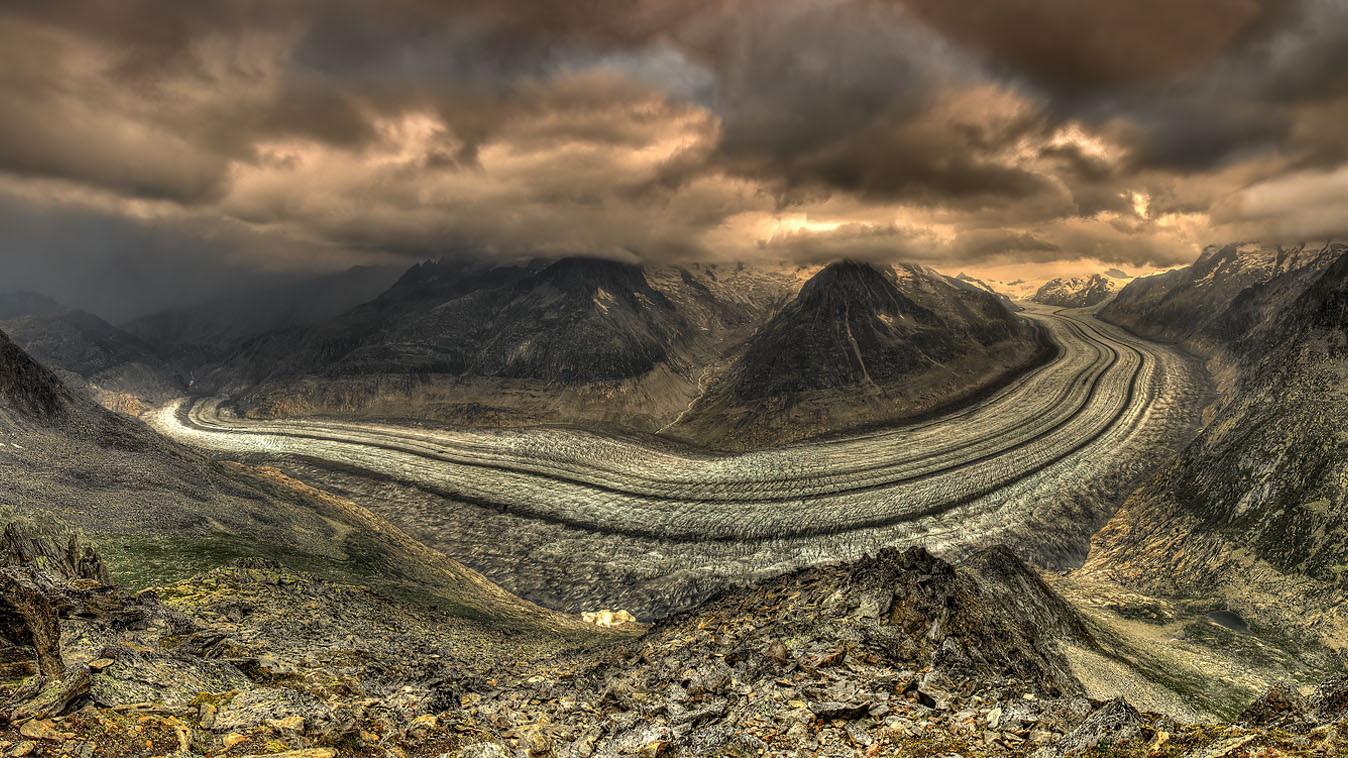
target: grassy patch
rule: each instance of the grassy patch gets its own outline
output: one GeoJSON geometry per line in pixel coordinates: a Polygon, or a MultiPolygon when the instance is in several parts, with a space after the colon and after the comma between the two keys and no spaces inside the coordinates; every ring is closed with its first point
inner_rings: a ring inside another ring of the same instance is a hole
{"type": "Polygon", "coordinates": [[[120,585],[132,591],[178,582],[205,571],[228,564],[240,558],[254,556],[274,560],[294,570],[307,571],[323,576],[331,576],[338,561],[260,542],[239,535],[216,534],[190,537],[171,537],[152,535],[115,535],[99,536],[94,540],[115,581],[120,585]]]}
{"type": "Polygon", "coordinates": [[[502,626],[503,620],[454,598],[450,587],[444,594],[405,575],[390,563],[377,537],[356,531],[346,536],[341,545],[348,558],[342,559],[309,553],[232,534],[217,534],[186,537],[173,537],[150,535],[102,535],[93,540],[116,582],[131,591],[173,584],[245,557],[259,557],[275,561],[290,570],[309,573],[334,583],[367,586],[390,598],[446,613],[463,620],[502,626]]]}

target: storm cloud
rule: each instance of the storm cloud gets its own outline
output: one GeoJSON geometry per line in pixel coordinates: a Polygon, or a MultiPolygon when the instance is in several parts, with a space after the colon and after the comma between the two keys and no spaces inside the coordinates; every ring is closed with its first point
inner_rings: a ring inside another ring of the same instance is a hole
{"type": "MultiPolygon", "coordinates": [[[[1348,6],[1336,0],[969,0],[592,0],[588,2],[396,0],[379,4],[345,0],[127,0],[13,0],[0,8],[0,177],[7,209],[28,208],[32,218],[101,218],[45,235],[34,222],[0,229],[0,272],[18,286],[45,286],[60,278],[40,264],[60,248],[77,249],[87,271],[99,255],[124,261],[128,231],[181,244],[145,244],[138,267],[181,274],[225,266],[244,282],[252,271],[333,268],[367,260],[413,260],[465,249],[485,256],[592,254],[634,260],[867,257],[916,260],[954,269],[996,263],[1089,260],[1143,270],[1185,262],[1204,244],[1238,239],[1340,234],[1348,231],[1343,179],[1348,163],[1348,6]]],[[[113,294],[98,307],[118,310],[113,294]]]]}

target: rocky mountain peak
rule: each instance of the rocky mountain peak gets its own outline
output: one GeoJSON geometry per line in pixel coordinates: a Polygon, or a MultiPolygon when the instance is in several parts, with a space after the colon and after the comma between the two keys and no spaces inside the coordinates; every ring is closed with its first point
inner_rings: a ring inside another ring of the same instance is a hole
{"type": "Polygon", "coordinates": [[[649,291],[650,287],[640,265],[592,257],[568,257],[557,261],[538,273],[535,278],[541,283],[547,283],[565,292],[590,296],[599,290],[626,292],[649,291]]]}
{"type": "Polygon", "coordinates": [[[1041,360],[1031,326],[1015,317],[1001,297],[919,266],[902,266],[900,270],[859,261],[841,261],[827,266],[805,282],[800,291],[747,340],[726,372],[689,408],[675,431],[691,430],[704,440],[739,437],[760,443],[804,438],[825,429],[838,430],[864,419],[871,423],[930,412],[936,405],[955,402],[978,382],[995,382],[1016,372],[1014,367],[1041,360]]]}
{"type": "Polygon", "coordinates": [[[896,292],[894,272],[892,268],[864,262],[852,261],[841,261],[830,264],[809,279],[803,286],[797,298],[802,307],[816,306],[831,298],[843,297],[885,308],[893,308],[893,297],[896,292]]]}
{"type": "Polygon", "coordinates": [[[1042,285],[1031,299],[1038,303],[1060,307],[1090,307],[1107,299],[1118,290],[1118,284],[1107,276],[1098,273],[1085,277],[1062,277],[1053,279],[1042,285]]]}

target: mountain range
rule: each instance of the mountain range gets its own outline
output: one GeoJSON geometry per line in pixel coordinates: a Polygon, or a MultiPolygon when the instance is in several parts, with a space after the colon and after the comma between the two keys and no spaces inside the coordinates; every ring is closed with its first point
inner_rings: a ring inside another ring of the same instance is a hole
{"type": "Polygon", "coordinates": [[[358,266],[334,273],[301,278],[295,281],[272,285],[246,294],[158,312],[121,324],[120,328],[164,352],[185,352],[195,361],[226,358],[240,341],[269,332],[314,324],[336,316],[379,295],[395,282],[404,270],[401,266],[358,266]]]}
{"type": "Polygon", "coordinates": [[[1055,278],[1042,285],[1030,299],[1034,302],[1061,307],[1088,307],[1096,305],[1106,300],[1118,290],[1119,285],[1114,279],[1102,274],[1093,274],[1088,277],[1077,277],[1055,278]]]}
{"type": "Polygon", "coordinates": [[[108,407],[133,414],[185,393],[185,384],[164,353],[134,335],[115,327],[95,315],[68,307],[35,293],[16,292],[0,295],[0,329],[41,362],[55,371],[71,386],[108,407]]]}
{"type": "MultiPolygon", "coordinates": [[[[89,376],[167,353],[182,361],[182,342],[162,347],[29,294],[14,298],[7,322],[68,367],[60,376],[0,335],[0,568],[0,664],[28,678],[0,686],[0,736],[18,745],[52,742],[66,749],[276,753],[318,758],[366,748],[471,755],[757,754],[780,747],[819,755],[847,751],[1065,756],[1095,750],[1222,756],[1244,746],[1331,755],[1348,688],[1332,679],[1309,696],[1286,684],[1253,699],[1279,673],[1307,680],[1333,668],[1344,627],[1343,483],[1348,244],[1213,247],[1190,267],[1130,283],[1100,315],[1149,338],[1172,340],[1206,359],[1217,384],[1205,427],[1183,451],[1135,490],[1094,539],[1085,566],[1064,576],[1037,573],[1004,548],[985,549],[954,565],[917,547],[763,578],[654,625],[604,630],[524,602],[350,501],[265,467],[213,461],[95,403],[76,357],[89,354],[89,376]],[[1159,646],[1154,630],[1179,627],[1184,637],[1159,646]],[[76,350],[65,329],[106,352],[76,350]],[[1213,683],[1234,665],[1242,679],[1213,683]],[[96,551],[65,533],[80,530],[96,551]]],[[[239,348],[196,381],[233,392],[250,412],[412,411],[441,392],[510,387],[522,398],[682,382],[688,404],[649,416],[653,425],[674,413],[670,436],[717,446],[759,446],[951,408],[1045,358],[1035,331],[998,295],[920,267],[840,263],[812,271],[709,266],[660,269],[580,258],[491,267],[447,260],[415,267],[375,299],[323,320],[236,338],[239,348]]],[[[552,420],[583,403],[512,399],[492,412],[552,420]]],[[[632,424],[633,410],[619,403],[603,423],[632,424]]]]}
{"type": "Polygon", "coordinates": [[[1340,241],[1290,246],[1234,245],[1208,248],[1192,266],[1133,282],[1101,311],[1101,317],[1157,339],[1175,340],[1206,359],[1215,382],[1216,398],[1205,414],[1205,427],[1182,453],[1125,501],[1113,520],[1095,537],[1086,569],[1148,591],[1189,598],[1269,621],[1316,643],[1337,647],[1348,629],[1345,540],[1348,446],[1343,431],[1348,423],[1348,246],[1340,241]]]}
{"type": "Polygon", "coordinates": [[[1033,326],[1015,316],[1004,300],[982,289],[919,266],[879,267],[870,264],[846,262],[830,265],[808,280],[797,295],[736,349],[733,360],[670,429],[671,435],[722,446],[767,446],[868,425],[891,424],[945,409],[1003,382],[1047,358],[1048,348],[1040,344],[1033,326]]]}
{"type": "Polygon", "coordinates": [[[266,418],[326,413],[493,424],[586,423],[667,435],[696,444],[732,448],[769,444],[920,415],[975,395],[1044,359],[1044,348],[1003,298],[921,267],[891,269],[853,262],[817,270],[745,265],[644,266],[592,259],[571,258],[499,267],[449,260],[417,265],[379,298],[312,327],[267,334],[246,343],[205,385],[232,397],[240,415],[266,418]],[[788,412],[767,421],[765,403],[788,403],[788,412]]]}
{"type": "Polygon", "coordinates": [[[740,264],[637,265],[599,259],[565,258],[495,265],[464,258],[421,263],[397,276],[387,267],[357,268],[238,298],[155,314],[118,327],[30,292],[0,297],[0,327],[67,381],[106,406],[135,415],[179,395],[227,395],[240,414],[263,419],[329,413],[495,425],[582,423],[669,436],[695,445],[742,449],[919,417],[978,397],[1046,359],[1048,349],[1015,313],[1010,300],[974,279],[944,276],[925,267],[842,263],[822,268],[740,264]]]}

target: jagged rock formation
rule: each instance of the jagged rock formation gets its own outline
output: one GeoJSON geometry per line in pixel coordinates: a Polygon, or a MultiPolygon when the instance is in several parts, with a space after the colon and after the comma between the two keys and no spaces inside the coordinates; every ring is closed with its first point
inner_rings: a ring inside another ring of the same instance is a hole
{"type": "Polygon", "coordinates": [[[726,372],[697,399],[668,434],[730,448],[769,446],[828,432],[919,417],[985,391],[1046,358],[1032,328],[1014,315],[1000,297],[918,266],[882,267],[849,261],[831,265],[806,282],[799,294],[746,342],[726,372]]]}
{"type": "Polygon", "coordinates": [[[1193,266],[1127,288],[1103,314],[1138,330],[1170,336],[1207,355],[1220,392],[1205,430],[1160,474],[1132,495],[1096,539],[1086,568],[1158,594],[1183,593],[1235,611],[1258,626],[1265,623],[1341,647],[1348,621],[1341,608],[1348,591],[1342,569],[1348,558],[1341,535],[1348,527],[1345,511],[1345,384],[1348,368],[1348,245],[1334,243],[1286,248],[1230,247],[1210,250],[1193,266]]]}
{"type": "Polygon", "coordinates": [[[333,583],[254,557],[131,597],[104,582],[99,558],[76,541],[40,538],[11,524],[0,541],[2,572],[21,564],[57,612],[63,671],[0,684],[0,736],[31,755],[218,754],[330,758],[378,753],[464,756],[771,755],[934,754],[1066,756],[1101,745],[1131,756],[1162,745],[1177,755],[1219,755],[1233,744],[1295,750],[1297,755],[1332,755],[1344,742],[1338,733],[1319,726],[1339,717],[1347,701],[1334,685],[1309,700],[1279,687],[1246,712],[1244,726],[1182,725],[1154,714],[1140,714],[1123,700],[1090,701],[1063,648],[1095,645],[1090,624],[1004,548],[987,551],[956,568],[917,548],[798,572],[726,595],[641,633],[598,634],[581,647],[541,649],[510,631],[466,624],[450,610],[396,599],[356,586],[333,583]],[[68,601],[96,596],[95,604],[68,601]]]}
{"type": "MultiPolygon", "coordinates": [[[[520,735],[533,722],[548,725],[541,736],[560,755],[612,755],[661,742],[688,755],[756,753],[771,746],[772,754],[809,753],[935,738],[963,719],[975,722],[978,739],[989,729],[989,743],[1007,748],[1026,744],[1027,725],[1035,723],[1046,741],[1052,730],[1064,732],[1093,710],[1057,647],[1062,629],[1058,624],[1039,625],[1005,605],[1022,584],[1003,585],[1000,578],[1029,571],[1005,550],[986,556],[987,575],[958,569],[917,548],[903,552],[889,550],[855,563],[807,569],[716,599],[692,612],[662,622],[597,665],[545,675],[469,698],[465,718],[520,735]],[[581,707],[561,707],[573,698],[581,707]]],[[[1040,583],[1044,597],[1022,598],[1026,607],[1058,607],[1061,600],[1040,583]]]]}
{"type": "Polygon", "coordinates": [[[108,571],[92,548],[72,536],[62,545],[49,540],[37,539],[29,530],[10,522],[0,534],[0,678],[15,679],[35,674],[50,678],[62,678],[66,672],[59,645],[58,616],[106,617],[120,610],[121,599],[112,586],[108,571]]]}
{"type": "MultiPolygon", "coordinates": [[[[1096,745],[1130,757],[1164,745],[1167,755],[1220,755],[1223,744],[1291,747],[1292,740],[1259,726],[1183,725],[1152,713],[1141,713],[1122,698],[1088,700],[1063,647],[1096,645],[1089,623],[1005,549],[988,550],[956,568],[919,549],[886,551],[854,563],[811,568],[722,596],[684,615],[662,621],[633,642],[616,647],[605,660],[576,668],[541,666],[464,697],[463,726],[486,736],[486,746],[459,755],[507,755],[514,751],[563,756],[668,755],[902,755],[1059,756],[1088,754],[1096,745]]],[[[1342,739],[1324,730],[1296,745],[1307,755],[1331,755],[1342,739]]]]}
{"type": "Polygon", "coordinates": [[[79,665],[68,667],[62,653],[59,618],[79,617],[104,620],[113,624],[124,624],[136,617],[136,610],[127,607],[126,599],[110,584],[108,573],[95,552],[72,536],[64,545],[41,539],[16,523],[9,523],[0,535],[0,657],[7,680],[25,680],[0,702],[0,720],[18,721],[57,715],[88,692],[90,681],[89,668],[79,665]]]}
{"type": "Polygon", "coordinates": [[[1031,299],[1035,302],[1058,307],[1088,307],[1096,305],[1106,300],[1118,290],[1118,285],[1110,278],[1101,274],[1094,274],[1088,277],[1072,277],[1052,279],[1040,287],[1031,299]]]}
{"type": "Polygon", "coordinates": [[[33,583],[30,577],[10,569],[0,569],[0,658],[4,678],[10,680],[38,673],[50,676],[59,676],[64,670],[59,648],[59,631],[50,601],[33,583]]]}
{"type": "Polygon", "coordinates": [[[1100,316],[1151,338],[1186,343],[1207,355],[1222,349],[1222,343],[1237,337],[1307,285],[1309,280],[1337,257],[1334,243],[1285,246],[1267,246],[1248,244],[1207,247],[1193,265],[1135,280],[1125,287],[1114,301],[1101,310],[1100,316]]]}
{"type": "MultiPolygon", "coordinates": [[[[313,745],[361,741],[360,733],[424,737],[436,724],[433,714],[449,708],[461,686],[493,659],[482,651],[501,642],[500,632],[482,628],[479,645],[453,614],[414,605],[403,606],[361,588],[329,585],[312,577],[286,573],[280,565],[255,558],[194,578],[191,583],[130,597],[109,584],[97,555],[78,543],[38,537],[28,530],[10,523],[0,544],[0,627],[8,639],[16,622],[7,579],[23,575],[32,600],[48,613],[18,618],[37,642],[40,673],[19,672],[0,688],[0,729],[18,727],[19,737],[33,740],[26,749],[46,754],[38,745],[52,743],[66,754],[78,754],[87,743],[101,754],[120,755],[127,747],[153,748],[162,726],[175,750],[152,751],[177,754],[273,752],[278,738],[313,745]]],[[[529,649],[510,643],[513,655],[529,649]]]]}
{"type": "Polygon", "coordinates": [[[1238,721],[1257,727],[1281,729],[1300,734],[1325,725],[1343,721],[1348,715],[1348,678],[1339,677],[1323,683],[1309,696],[1301,694],[1296,687],[1288,683],[1281,683],[1273,687],[1263,696],[1252,704],[1239,716],[1238,721]]]}

